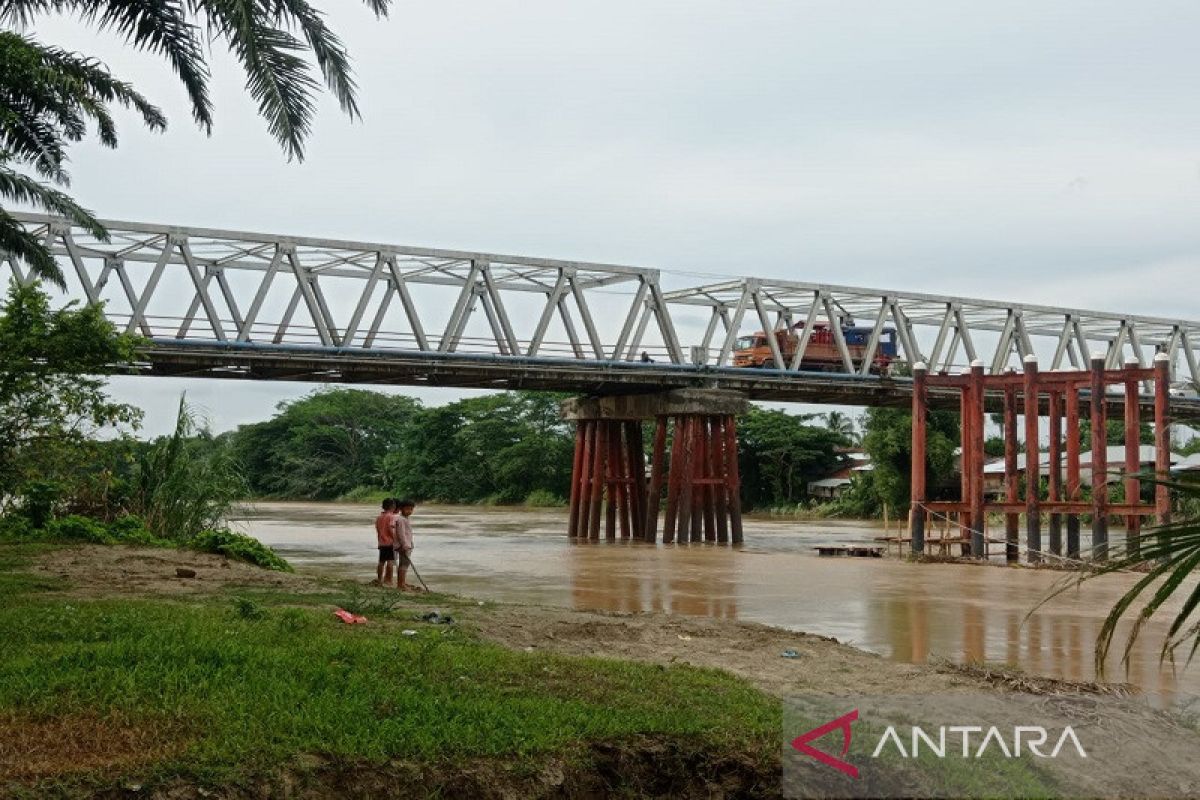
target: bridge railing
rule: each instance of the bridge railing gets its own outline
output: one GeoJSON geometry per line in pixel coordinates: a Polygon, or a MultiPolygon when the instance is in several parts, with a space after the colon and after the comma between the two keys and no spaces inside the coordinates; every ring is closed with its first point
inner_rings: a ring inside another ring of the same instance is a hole
{"type": "MultiPolygon", "coordinates": [[[[928,363],[934,371],[954,371],[980,359],[990,373],[1019,369],[1026,355],[1037,355],[1043,370],[1084,367],[1094,354],[1103,354],[1110,368],[1131,361],[1147,366],[1157,351],[1169,354],[1174,379],[1200,389],[1200,323],[1194,321],[836,285],[746,278],[672,288],[663,285],[679,277],[656,269],[372,243],[112,221],[106,242],[56,217],[17,213],[27,230],[44,241],[61,262],[69,279],[68,298],[106,304],[106,314],[123,329],[157,339],[491,354],[499,356],[559,357],[590,361],[638,361],[644,356],[657,363],[731,366],[739,335],[787,328],[793,338],[768,336],[768,368],[798,372],[818,369],[868,376],[893,338],[897,362],[928,363]],[[815,362],[815,331],[825,330],[824,359],[815,362]]],[[[31,279],[22,265],[0,254],[0,269],[23,283],[31,279]]]]}

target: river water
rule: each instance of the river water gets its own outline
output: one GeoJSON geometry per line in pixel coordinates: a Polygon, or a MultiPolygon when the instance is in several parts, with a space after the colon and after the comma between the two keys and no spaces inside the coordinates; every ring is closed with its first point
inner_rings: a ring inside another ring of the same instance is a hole
{"type": "MultiPolygon", "coordinates": [[[[920,663],[935,658],[1008,664],[1034,674],[1081,680],[1094,679],[1093,644],[1108,608],[1138,576],[1112,574],[1077,587],[1029,614],[1065,575],[1057,571],[954,564],[913,564],[894,557],[878,559],[817,557],[818,544],[873,544],[883,530],[868,523],[747,518],[745,545],[738,549],[714,545],[649,545],[619,542],[573,543],[565,536],[566,510],[494,509],[476,507],[420,506],[412,519],[416,543],[413,561],[432,589],[491,600],[627,612],[652,611],[733,618],[829,636],[899,661],[920,663]]],[[[307,503],[263,503],[244,509],[232,522],[300,566],[364,580],[375,576],[374,506],[307,503]]],[[[1147,626],[1132,654],[1128,676],[1114,657],[1106,678],[1126,680],[1169,697],[1181,692],[1200,695],[1200,668],[1159,668],[1158,653],[1167,625],[1160,622],[1147,626]]],[[[1178,602],[1160,612],[1167,621],[1178,602]]]]}

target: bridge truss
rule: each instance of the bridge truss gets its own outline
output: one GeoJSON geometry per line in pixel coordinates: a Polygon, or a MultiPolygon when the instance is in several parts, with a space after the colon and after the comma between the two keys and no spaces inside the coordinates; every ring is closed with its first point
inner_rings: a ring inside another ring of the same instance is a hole
{"type": "MultiPolygon", "coordinates": [[[[55,253],[68,276],[68,299],[105,304],[106,314],[119,328],[148,338],[146,373],[275,379],[548,388],[598,392],[694,385],[739,389],[761,399],[904,404],[907,381],[869,373],[885,331],[895,329],[900,361],[929,363],[934,371],[956,371],[979,359],[991,375],[1020,368],[1025,355],[1036,355],[1043,370],[1084,367],[1099,353],[1112,368],[1130,361],[1147,367],[1157,352],[1167,353],[1178,389],[1172,403],[1200,414],[1200,402],[1190,398],[1200,386],[1200,322],[928,294],[747,278],[690,286],[663,286],[683,279],[654,269],[426,248],[114,221],[106,242],[57,218],[21,213],[14,215],[55,253]],[[801,324],[796,352],[786,354],[770,336],[773,368],[750,370],[731,367],[736,338],[747,333],[801,324]],[[818,375],[804,362],[811,335],[822,323],[830,327],[840,360],[818,375]],[[848,346],[841,330],[847,322],[871,328],[865,352],[848,346]]],[[[24,284],[32,279],[22,265],[0,254],[0,269],[24,284]]]]}

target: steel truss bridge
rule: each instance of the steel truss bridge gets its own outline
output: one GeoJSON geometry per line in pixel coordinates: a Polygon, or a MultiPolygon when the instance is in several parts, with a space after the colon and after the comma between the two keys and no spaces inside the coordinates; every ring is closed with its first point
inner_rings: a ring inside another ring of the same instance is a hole
{"type": "MultiPolygon", "coordinates": [[[[977,359],[993,374],[1020,368],[1025,356],[1037,355],[1042,371],[1084,367],[1098,354],[1113,368],[1132,361],[1147,367],[1157,352],[1168,354],[1175,382],[1171,411],[1176,418],[1200,419],[1200,322],[899,291],[749,278],[686,287],[680,275],[653,269],[516,256],[116,221],[105,222],[111,237],[105,242],[59,218],[17,212],[16,217],[58,257],[69,280],[66,299],[105,304],[105,314],[120,328],[150,340],[137,373],[156,375],[495,388],[533,388],[604,394],[682,387],[715,387],[744,391],[751,399],[870,405],[905,404],[912,395],[908,379],[870,374],[884,330],[894,328],[901,362],[927,362],[933,371],[958,371],[977,359]],[[774,369],[733,368],[732,355],[738,335],[794,325],[804,321],[796,351],[787,358],[770,336],[774,369]],[[841,362],[828,371],[808,372],[803,362],[813,329],[828,324],[841,362]],[[843,321],[872,328],[865,353],[854,354],[842,335],[843,321]]],[[[32,280],[22,266],[0,252],[0,279],[32,280]]]]}

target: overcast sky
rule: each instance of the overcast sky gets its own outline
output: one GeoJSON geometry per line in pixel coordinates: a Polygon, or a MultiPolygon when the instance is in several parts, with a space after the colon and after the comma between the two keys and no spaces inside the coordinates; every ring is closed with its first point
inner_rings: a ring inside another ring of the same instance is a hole
{"type": "MultiPolygon", "coordinates": [[[[330,7],[329,22],[354,53],[365,119],[351,124],[325,99],[304,164],[287,163],[246,97],[238,68],[223,54],[214,60],[217,124],[210,138],[191,128],[184,96],[165,64],[64,19],[47,19],[32,32],[45,40],[99,56],[168,111],[172,125],[165,135],[147,134],[126,116],[117,152],[86,144],[73,151],[73,190],[103,217],[626,263],[682,270],[858,284],[1194,318],[1200,249],[1200,4],[1193,2],[751,2],[576,2],[400,2],[386,22],[347,2],[330,7]]],[[[182,389],[206,410],[217,430],[268,416],[276,403],[312,389],[302,385],[126,378],[113,383],[118,396],[149,408],[147,431],[162,432],[182,389]]],[[[456,395],[421,392],[430,403],[456,395]]]]}

